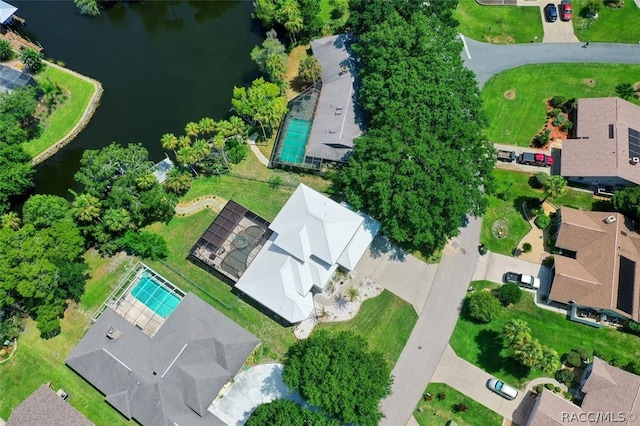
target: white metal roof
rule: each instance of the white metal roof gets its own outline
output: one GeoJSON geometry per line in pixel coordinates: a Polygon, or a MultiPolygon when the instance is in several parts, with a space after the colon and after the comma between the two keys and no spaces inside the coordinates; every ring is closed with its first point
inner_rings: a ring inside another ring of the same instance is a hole
{"type": "Polygon", "coordinates": [[[377,232],[379,224],[372,219],[354,212],[306,186],[301,183],[269,227],[275,231],[237,283],[236,287],[289,322],[296,323],[308,318],[314,308],[312,287],[323,289],[337,268],[338,264],[350,270],[355,266],[377,232]]]}
{"type": "Polygon", "coordinates": [[[0,1],[0,24],[1,24],[7,21],[18,9],[15,7],[1,0],[0,1]]]}

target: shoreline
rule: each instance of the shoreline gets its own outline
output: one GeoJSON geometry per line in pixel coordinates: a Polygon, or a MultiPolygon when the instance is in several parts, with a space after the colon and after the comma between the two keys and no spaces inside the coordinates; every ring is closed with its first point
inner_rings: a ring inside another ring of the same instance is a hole
{"type": "Polygon", "coordinates": [[[67,145],[86,127],[100,103],[101,98],[104,91],[102,84],[96,80],[69,69],[45,60],[42,61],[47,65],[59,69],[72,74],[77,77],[89,82],[94,86],[94,92],[80,119],[68,133],[55,143],[50,146],[32,159],[32,164],[35,166],[50,158],[67,145]]]}

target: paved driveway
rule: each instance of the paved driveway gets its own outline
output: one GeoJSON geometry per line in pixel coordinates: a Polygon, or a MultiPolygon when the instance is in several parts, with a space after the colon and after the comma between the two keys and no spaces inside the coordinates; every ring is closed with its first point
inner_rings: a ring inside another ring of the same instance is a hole
{"type": "Polygon", "coordinates": [[[405,253],[382,236],[377,236],[365,253],[355,269],[358,278],[369,278],[379,285],[390,291],[407,302],[412,304],[418,314],[422,311],[438,267],[437,264],[429,265],[413,256],[405,253]]]}
{"type": "MultiPolygon", "coordinates": [[[[497,161],[496,168],[503,169],[523,172],[534,173],[542,172],[545,173],[550,174],[552,167],[542,167],[520,164],[515,161],[513,162],[505,162],[497,161]]],[[[550,149],[544,149],[528,148],[510,145],[494,143],[494,149],[499,150],[514,151],[517,156],[522,153],[543,153],[547,155],[551,155],[550,149]]],[[[556,158],[554,154],[554,162],[556,158]]]]}
{"type": "Polygon", "coordinates": [[[543,265],[530,262],[509,256],[489,252],[485,255],[479,257],[476,268],[473,275],[473,280],[487,280],[498,283],[502,283],[504,273],[510,271],[539,277],[541,281],[541,289],[548,288],[552,275],[551,269],[543,265]]]}
{"type": "MultiPolygon", "coordinates": [[[[552,0],[547,2],[543,1],[540,2],[540,14],[543,26],[544,33],[543,42],[548,43],[579,42],[578,38],[575,36],[572,21],[564,21],[560,20],[560,17],[554,22],[547,22],[544,16],[544,8],[547,3],[555,3],[558,10],[558,15],[560,16],[561,14],[558,2],[552,0]]],[[[552,49],[553,47],[549,46],[548,48],[552,49]]]]}

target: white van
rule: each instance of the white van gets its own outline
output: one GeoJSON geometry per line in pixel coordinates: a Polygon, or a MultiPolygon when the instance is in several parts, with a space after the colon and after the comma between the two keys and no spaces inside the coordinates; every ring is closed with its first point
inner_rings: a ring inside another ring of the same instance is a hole
{"type": "Polygon", "coordinates": [[[518,391],[514,388],[508,385],[503,382],[493,378],[487,381],[487,387],[492,391],[498,394],[504,398],[509,400],[513,400],[518,396],[518,391]]]}

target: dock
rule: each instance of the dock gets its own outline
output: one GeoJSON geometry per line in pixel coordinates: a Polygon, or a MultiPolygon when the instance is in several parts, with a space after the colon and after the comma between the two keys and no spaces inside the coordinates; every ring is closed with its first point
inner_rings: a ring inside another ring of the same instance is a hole
{"type": "Polygon", "coordinates": [[[32,42],[26,38],[11,30],[12,29],[7,29],[5,33],[0,32],[0,38],[9,42],[14,50],[18,52],[26,48],[30,48],[39,52],[43,52],[43,47],[40,45],[32,42]]]}

